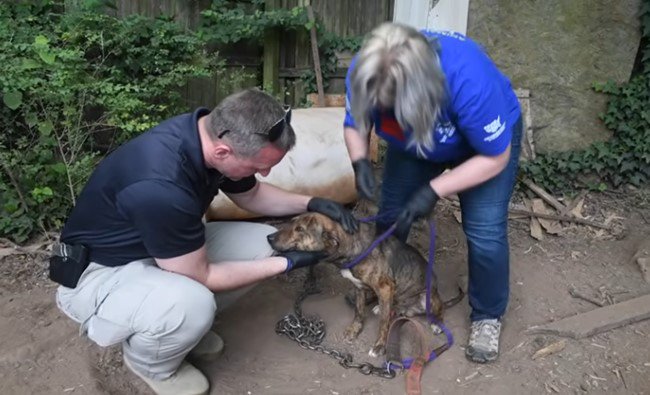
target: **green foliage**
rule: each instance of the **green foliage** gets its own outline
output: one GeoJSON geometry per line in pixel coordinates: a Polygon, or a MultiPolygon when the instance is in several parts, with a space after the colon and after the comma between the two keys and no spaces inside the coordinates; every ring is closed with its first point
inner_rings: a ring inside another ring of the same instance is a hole
{"type": "Polygon", "coordinates": [[[603,84],[594,84],[595,91],[609,95],[608,109],[600,116],[607,127],[614,133],[609,141],[596,143],[584,150],[578,151],[555,153],[538,156],[535,161],[525,163],[522,167],[523,173],[548,189],[556,191],[561,191],[579,185],[603,191],[610,185],[617,187],[623,184],[639,185],[646,184],[650,178],[650,0],[643,0],[641,13],[642,31],[646,46],[643,50],[643,72],[635,76],[628,83],[618,84],[611,81],[603,84]]]}
{"type": "Polygon", "coordinates": [[[43,0],[36,2],[0,2],[0,62],[4,65],[0,77],[0,119],[4,127],[0,140],[0,235],[21,242],[39,230],[59,228],[100,156],[119,144],[178,112],[180,105],[179,89],[189,78],[208,75],[209,67],[217,65],[204,53],[204,44],[196,35],[187,32],[169,19],[152,19],[136,16],[121,20],[82,8],[77,12],[64,12],[63,0],[43,0]]]}
{"type": "Polygon", "coordinates": [[[291,30],[309,28],[308,18],[304,7],[295,7],[291,9],[282,8],[267,10],[262,10],[258,7],[263,3],[258,1],[251,3],[234,2],[222,0],[213,1],[210,9],[202,12],[203,24],[199,32],[200,36],[207,41],[217,44],[226,44],[235,43],[245,40],[262,40],[267,29],[280,28],[287,30],[291,30]]]}
{"type": "MultiPolygon", "coordinates": [[[[341,53],[347,53],[354,54],[359,50],[362,44],[363,36],[341,37],[335,34],[324,31],[324,29],[319,29],[319,53],[321,61],[321,69],[323,77],[324,88],[327,88],[327,82],[331,77],[335,75],[337,67],[337,55],[341,53]]],[[[311,70],[304,74],[302,78],[306,83],[306,92],[317,92],[316,78],[314,72],[311,70]]]]}
{"type": "MultiPolygon", "coordinates": [[[[59,229],[98,160],[118,145],[181,111],[180,91],[189,79],[217,74],[235,89],[251,77],[242,70],[224,73],[223,62],[206,53],[215,53],[214,48],[247,40],[260,43],[267,29],[306,30],[311,28],[304,7],[261,11],[264,1],[236,2],[217,0],[203,15],[204,25],[195,33],[187,31],[168,18],[155,19],[137,16],[118,19],[102,13],[106,8],[115,8],[114,0],[40,0],[25,2],[0,2],[0,61],[4,65],[0,77],[0,117],[5,131],[0,136],[0,235],[21,242],[40,230],[59,229]]],[[[326,79],[335,69],[335,51],[356,50],[358,39],[341,39],[325,33],[321,25],[317,23],[321,46],[323,69],[326,79]]]]}
{"type": "MultiPolygon", "coordinates": [[[[319,20],[314,23],[309,22],[305,7],[295,7],[291,9],[271,9],[261,10],[265,1],[255,0],[248,2],[237,2],[222,0],[216,0],[210,9],[202,12],[203,23],[198,33],[202,38],[216,46],[237,43],[244,41],[255,41],[260,45],[266,31],[270,29],[276,29],[302,31],[309,31],[314,25],[317,32],[322,75],[325,88],[329,79],[336,74],[337,63],[337,54],[347,52],[355,53],[361,46],[362,36],[342,37],[327,31],[319,20]]],[[[305,82],[307,93],[316,92],[316,79],[313,69],[305,72],[301,79],[305,82]]]]}

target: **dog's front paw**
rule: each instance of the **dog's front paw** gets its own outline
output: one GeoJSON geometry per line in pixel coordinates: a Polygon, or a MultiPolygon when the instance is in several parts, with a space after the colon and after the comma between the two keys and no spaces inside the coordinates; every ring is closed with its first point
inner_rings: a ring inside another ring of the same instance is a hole
{"type": "Polygon", "coordinates": [[[345,330],[344,337],[345,341],[350,342],[351,342],[357,338],[360,333],[362,329],[362,325],[357,323],[353,323],[345,330]]]}
{"type": "Polygon", "coordinates": [[[386,352],[385,346],[382,344],[377,344],[369,351],[369,355],[372,357],[378,357],[384,355],[386,352]]]}

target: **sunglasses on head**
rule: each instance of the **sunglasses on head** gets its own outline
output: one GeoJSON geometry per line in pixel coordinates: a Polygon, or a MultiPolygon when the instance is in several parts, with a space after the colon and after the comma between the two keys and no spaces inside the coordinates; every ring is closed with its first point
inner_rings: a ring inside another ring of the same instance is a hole
{"type": "MultiPolygon", "coordinates": [[[[285,128],[285,126],[290,124],[291,120],[291,108],[288,104],[283,106],[284,113],[283,117],[271,126],[268,131],[261,133],[253,133],[264,137],[270,142],[274,142],[279,139],[283,132],[285,128]]],[[[227,129],[222,132],[218,135],[218,138],[222,138],[226,134],[231,131],[227,129]]]]}

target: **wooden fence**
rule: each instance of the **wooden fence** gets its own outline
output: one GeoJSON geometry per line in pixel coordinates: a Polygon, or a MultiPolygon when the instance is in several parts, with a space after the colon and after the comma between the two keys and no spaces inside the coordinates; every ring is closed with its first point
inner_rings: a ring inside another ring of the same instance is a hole
{"type": "MultiPolygon", "coordinates": [[[[212,107],[228,94],[245,87],[262,86],[263,82],[262,68],[264,62],[273,67],[275,78],[273,87],[278,96],[282,95],[285,102],[294,105],[301,102],[307,93],[304,84],[300,78],[303,71],[313,69],[313,63],[308,31],[295,32],[268,32],[262,47],[248,43],[241,43],[232,48],[227,48],[221,53],[227,60],[226,70],[211,78],[193,81],[188,84],[183,93],[189,108],[200,106],[212,107]]],[[[318,19],[328,31],[343,37],[363,35],[379,24],[392,18],[394,0],[266,0],[267,7],[284,8],[290,9],[297,6],[305,6],[311,4],[318,19]]],[[[137,14],[154,17],[162,15],[173,16],[176,21],[190,29],[196,27],[200,20],[200,12],[210,7],[211,0],[115,0],[116,9],[110,12],[115,16],[122,17],[137,14]]],[[[330,81],[328,92],[342,93],[345,69],[340,69],[330,81]]]]}

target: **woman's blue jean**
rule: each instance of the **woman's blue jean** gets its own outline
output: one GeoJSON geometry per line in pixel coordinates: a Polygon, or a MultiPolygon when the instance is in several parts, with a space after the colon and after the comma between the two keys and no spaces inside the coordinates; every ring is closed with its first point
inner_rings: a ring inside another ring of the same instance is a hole
{"type": "MultiPolygon", "coordinates": [[[[514,125],[510,160],[502,172],[488,181],[458,194],[460,199],[463,229],[467,239],[469,282],[468,290],[472,321],[502,317],[506,309],[509,295],[509,254],[508,231],[508,207],[515,182],[518,165],[522,127],[521,119],[514,125]]],[[[401,150],[389,147],[386,154],[380,202],[378,230],[387,229],[395,220],[405,203],[417,189],[444,171],[450,165],[436,163],[418,158],[401,150]]],[[[405,240],[409,235],[399,235],[405,240]]]]}

